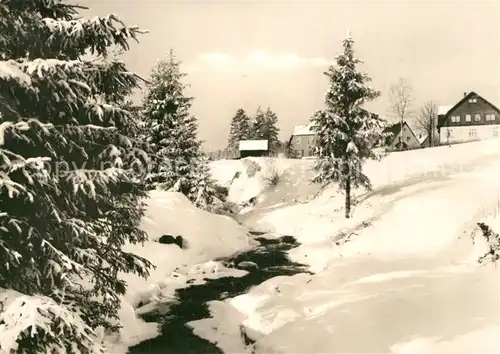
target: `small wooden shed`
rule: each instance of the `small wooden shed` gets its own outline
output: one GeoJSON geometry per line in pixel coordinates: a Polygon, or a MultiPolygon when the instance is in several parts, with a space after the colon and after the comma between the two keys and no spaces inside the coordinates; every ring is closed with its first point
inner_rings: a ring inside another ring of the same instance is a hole
{"type": "Polygon", "coordinates": [[[267,156],[269,152],[268,140],[241,140],[239,143],[240,158],[251,157],[267,156]]]}

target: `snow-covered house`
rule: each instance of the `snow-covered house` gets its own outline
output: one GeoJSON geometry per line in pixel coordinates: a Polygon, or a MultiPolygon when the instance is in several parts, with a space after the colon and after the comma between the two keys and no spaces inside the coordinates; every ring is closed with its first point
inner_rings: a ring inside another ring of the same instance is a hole
{"type": "Polygon", "coordinates": [[[440,144],[449,144],[473,141],[497,138],[500,136],[500,110],[494,105],[476,93],[471,91],[463,96],[455,105],[449,106],[440,106],[438,114],[438,127],[440,144]]]}
{"type": "Polygon", "coordinates": [[[429,147],[438,146],[439,144],[439,136],[437,132],[437,130],[435,130],[435,132],[431,135],[427,133],[421,134],[418,136],[419,144],[420,142],[420,147],[425,148],[429,147]],[[432,143],[431,141],[432,138],[432,143]]]}
{"type": "Polygon", "coordinates": [[[384,133],[390,133],[390,134],[386,141],[386,149],[389,151],[406,150],[419,148],[421,147],[421,143],[411,128],[405,120],[402,125],[400,122],[390,125],[384,129],[384,133]]]}
{"type": "Polygon", "coordinates": [[[312,129],[313,124],[309,123],[308,125],[295,126],[289,142],[291,150],[294,151],[295,155],[300,158],[313,156],[313,144],[315,133],[312,129]]]}
{"type": "Polygon", "coordinates": [[[240,158],[249,157],[265,156],[269,154],[268,140],[240,140],[239,143],[239,148],[240,158]]]}

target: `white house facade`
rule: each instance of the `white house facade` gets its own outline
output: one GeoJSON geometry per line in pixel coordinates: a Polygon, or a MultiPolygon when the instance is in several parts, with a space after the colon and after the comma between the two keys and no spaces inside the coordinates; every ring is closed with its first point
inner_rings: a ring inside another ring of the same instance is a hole
{"type": "Polygon", "coordinates": [[[440,144],[450,144],[482,140],[492,139],[500,137],[500,110],[485,99],[474,92],[470,92],[463,97],[456,105],[449,107],[439,109],[438,120],[438,124],[440,144]]]}

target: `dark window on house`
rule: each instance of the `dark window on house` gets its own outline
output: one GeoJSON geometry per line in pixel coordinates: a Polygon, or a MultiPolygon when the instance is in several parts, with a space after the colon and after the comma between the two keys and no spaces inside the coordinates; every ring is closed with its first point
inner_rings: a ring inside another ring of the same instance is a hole
{"type": "Polygon", "coordinates": [[[498,137],[499,135],[498,127],[494,127],[493,130],[493,135],[494,137],[498,137]]]}
{"type": "Polygon", "coordinates": [[[469,137],[477,137],[477,132],[475,128],[471,128],[470,130],[469,128],[469,137]]]}
{"type": "Polygon", "coordinates": [[[410,141],[410,136],[407,136],[406,140],[409,141],[410,141]]]}

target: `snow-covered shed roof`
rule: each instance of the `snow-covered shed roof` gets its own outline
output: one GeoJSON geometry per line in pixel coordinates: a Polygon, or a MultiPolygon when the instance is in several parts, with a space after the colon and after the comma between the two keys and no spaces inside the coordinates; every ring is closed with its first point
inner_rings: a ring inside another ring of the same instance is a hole
{"type": "Polygon", "coordinates": [[[242,140],[240,141],[239,142],[239,150],[242,151],[242,150],[247,151],[267,151],[268,149],[268,140],[242,140]]]}
{"type": "Polygon", "coordinates": [[[292,136],[310,135],[314,135],[316,133],[312,130],[313,124],[314,123],[310,123],[307,125],[295,126],[294,129],[292,136]]]}

